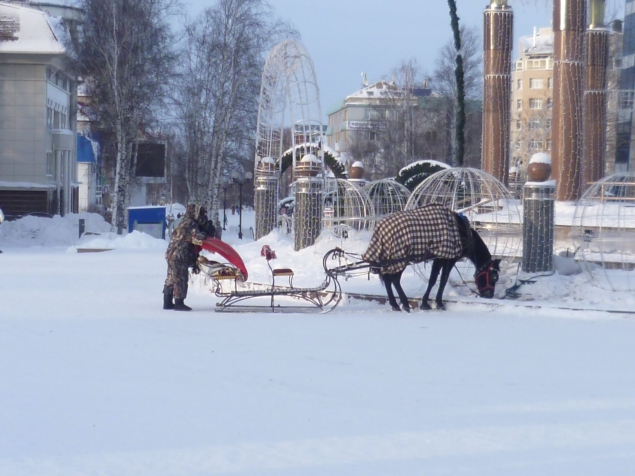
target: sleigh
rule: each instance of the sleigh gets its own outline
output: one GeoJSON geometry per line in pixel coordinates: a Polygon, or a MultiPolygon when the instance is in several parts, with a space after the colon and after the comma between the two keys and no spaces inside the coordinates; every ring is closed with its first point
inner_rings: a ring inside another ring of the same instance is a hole
{"type": "Polygon", "coordinates": [[[209,260],[204,257],[199,257],[199,268],[212,282],[214,294],[221,299],[217,304],[215,312],[327,312],[335,308],[341,300],[341,290],[337,276],[327,273],[322,283],[314,287],[299,287],[294,285],[293,280],[295,273],[291,268],[274,268],[271,262],[276,259],[275,251],[266,245],[262,247],[261,254],[266,261],[271,274],[271,284],[249,282],[247,269],[241,257],[230,245],[213,238],[208,238],[202,242],[202,248],[223,257],[229,263],[223,263],[209,260]]]}

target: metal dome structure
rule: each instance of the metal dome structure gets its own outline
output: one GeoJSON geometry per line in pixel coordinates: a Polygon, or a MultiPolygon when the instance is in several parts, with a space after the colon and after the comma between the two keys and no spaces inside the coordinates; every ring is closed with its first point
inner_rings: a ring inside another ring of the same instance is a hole
{"type": "Polygon", "coordinates": [[[296,213],[293,221],[298,219],[303,223],[294,224],[294,234],[302,233],[301,241],[296,240],[296,249],[311,245],[320,232],[319,212],[314,220],[305,205],[312,203],[321,190],[323,179],[316,177],[324,174],[324,164],[320,144],[324,144],[319,92],[313,63],[305,47],[299,41],[287,40],[276,45],[268,55],[263,72],[259,105],[256,141],[255,166],[256,176],[255,181],[256,239],[266,235],[276,226],[276,205],[278,201],[278,179],[281,168],[283,132],[285,128],[291,128],[293,157],[291,165],[297,182],[303,182],[296,187],[296,213]],[[304,144],[306,149],[302,155],[296,152],[298,144],[304,144]],[[310,155],[314,160],[301,162],[303,158],[310,155]],[[270,158],[275,162],[273,167],[269,165],[270,158]]]}
{"type": "Polygon", "coordinates": [[[376,221],[391,214],[404,210],[409,198],[411,194],[409,190],[403,185],[397,182],[393,179],[384,179],[373,181],[366,184],[364,188],[371,200],[374,208],[376,221]]]}
{"type": "Polygon", "coordinates": [[[370,231],[374,228],[375,220],[375,212],[372,201],[365,189],[343,179],[328,178],[323,194],[323,227],[338,236],[346,236],[351,231],[370,231]]]}
{"type": "Polygon", "coordinates": [[[453,168],[437,172],[422,182],[412,193],[406,205],[407,210],[414,209],[430,203],[439,203],[467,216],[473,228],[478,231],[493,256],[509,263],[520,255],[522,242],[521,215],[518,205],[518,201],[514,199],[505,185],[484,171],[472,168],[453,168]]]}
{"type": "Polygon", "coordinates": [[[599,286],[617,291],[635,291],[635,173],[630,172],[612,174],[595,183],[585,192],[576,205],[572,227],[572,237],[577,251],[576,255],[583,268],[591,275],[599,286]]]}

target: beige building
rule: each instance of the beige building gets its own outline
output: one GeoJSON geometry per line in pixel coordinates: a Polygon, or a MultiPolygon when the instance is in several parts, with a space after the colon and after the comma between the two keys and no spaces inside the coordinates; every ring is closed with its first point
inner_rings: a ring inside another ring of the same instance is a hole
{"type": "Polygon", "coordinates": [[[31,213],[65,214],[77,210],[78,192],[76,154],[76,81],[67,71],[65,65],[66,52],[62,42],[63,29],[61,20],[40,11],[17,4],[0,3],[0,206],[8,216],[19,216],[31,213]]]}
{"type": "MultiPolygon", "coordinates": [[[[518,45],[519,57],[513,65],[512,80],[511,167],[516,166],[520,172],[520,180],[524,179],[524,172],[531,156],[537,152],[551,153],[551,128],[553,80],[554,36],[552,28],[540,28],[534,35],[521,37],[518,45]]],[[[617,131],[617,125],[623,115],[630,117],[633,112],[633,103],[632,96],[619,90],[619,78],[621,67],[622,45],[622,21],[616,20],[609,26],[609,53],[607,77],[608,85],[606,149],[604,161],[606,174],[614,173],[616,152],[619,147],[619,135],[617,131]]]]}
{"type": "Polygon", "coordinates": [[[531,156],[538,152],[550,153],[551,147],[551,111],[553,92],[553,80],[554,36],[551,28],[542,28],[531,36],[521,37],[518,46],[519,57],[513,65],[512,78],[512,106],[511,139],[512,144],[510,169],[515,166],[520,170],[522,176],[531,156]]]}

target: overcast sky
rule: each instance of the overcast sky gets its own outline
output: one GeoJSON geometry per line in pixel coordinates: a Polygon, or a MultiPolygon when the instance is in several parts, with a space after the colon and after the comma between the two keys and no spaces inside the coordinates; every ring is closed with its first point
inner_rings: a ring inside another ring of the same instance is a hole
{"type": "MultiPolygon", "coordinates": [[[[361,73],[366,71],[369,82],[391,77],[391,71],[399,65],[402,60],[416,59],[423,71],[431,74],[442,46],[452,39],[448,4],[446,0],[395,0],[391,1],[353,0],[321,0],[315,3],[304,0],[268,0],[278,17],[291,23],[301,34],[303,43],[313,60],[320,91],[323,117],[332,106],[360,88],[362,82],[361,73]]],[[[520,36],[532,35],[533,27],[551,27],[552,3],[541,0],[523,6],[519,1],[510,0],[510,4],[515,12],[514,36],[514,48],[520,36]]],[[[457,0],[457,8],[461,23],[467,26],[475,26],[482,32],[484,7],[490,2],[486,0],[457,0]]],[[[183,0],[189,3],[189,14],[193,16],[204,8],[213,4],[215,0],[183,0]]]]}

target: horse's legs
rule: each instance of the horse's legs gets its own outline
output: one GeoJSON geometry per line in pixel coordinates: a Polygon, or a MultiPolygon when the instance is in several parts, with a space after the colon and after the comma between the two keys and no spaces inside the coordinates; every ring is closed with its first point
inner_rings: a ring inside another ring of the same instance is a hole
{"type": "Polygon", "coordinates": [[[394,311],[399,311],[401,310],[397,302],[393,293],[392,287],[392,283],[395,276],[395,274],[391,274],[385,273],[387,274],[380,274],[381,279],[385,286],[388,297],[389,302],[391,306],[394,311]]]}
{"type": "Polygon", "coordinates": [[[431,270],[427,289],[422,299],[421,309],[426,310],[432,309],[428,303],[430,293],[432,289],[436,283],[438,276],[442,266],[442,260],[438,259],[434,259],[431,270]]]}
{"type": "Polygon", "coordinates": [[[396,290],[399,296],[403,306],[403,308],[406,312],[410,312],[410,305],[407,297],[401,286],[400,281],[404,270],[401,271],[392,275],[393,283],[392,283],[396,290]]]}
{"type": "Polygon", "coordinates": [[[446,310],[442,300],[443,292],[449,278],[449,275],[453,266],[456,262],[452,260],[448,260],[443,263],[442,273],[436,298],[437,309],[442,310],[446,310]]]}

